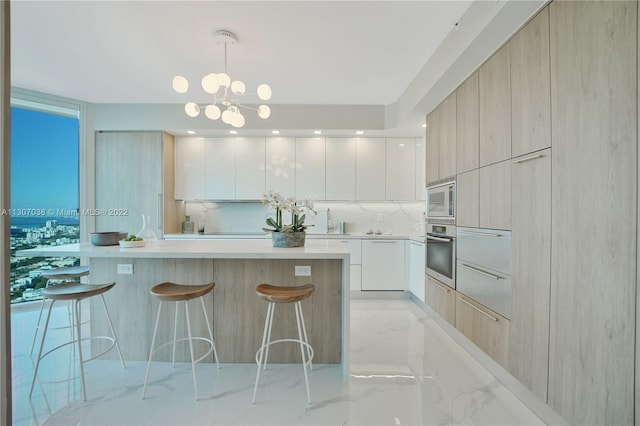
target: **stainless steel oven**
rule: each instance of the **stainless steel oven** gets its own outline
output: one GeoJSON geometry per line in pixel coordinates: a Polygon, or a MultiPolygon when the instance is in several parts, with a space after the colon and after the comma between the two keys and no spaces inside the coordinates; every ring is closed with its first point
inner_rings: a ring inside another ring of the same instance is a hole
{"type": "Polygon", "coordinates": [[[456,226],[445,224],[427,223],[426,242],[426,274],[454,289],[456,288],[456,245],[456,226]]]}

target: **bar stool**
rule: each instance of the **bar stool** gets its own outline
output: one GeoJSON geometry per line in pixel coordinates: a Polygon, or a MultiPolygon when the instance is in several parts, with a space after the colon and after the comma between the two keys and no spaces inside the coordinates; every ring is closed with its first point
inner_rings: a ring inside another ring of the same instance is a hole
{"type": "Polygon", "coordinates": [[[266,370],[267,359],[270,345],[282,342],[295,342],[300,344],[300,348],[305,381],[306,385],[308,403],[311,403],[310,393],[307,370],[307,364],[312,371],[312,359],[314,355],[314,351],[308,341],[301,305],[301,301],[311,296],[316,288],[311,284],[296,287],[280,286],[276,286],[268,284],[261,284],[256,287],[256,294],[262,299],[268,302],[267,312],[263,334],[262,345],[256,353],[257,373],[252,402],[255,403],[256,395],[260,376],[260,372],[262,368],[266,370]],[[294,303],[298,333],[298,339],[282,339],[271,341],[271,331],[275,307],[279,303],[294,303]]]}
{"type": "MultiPolygon", "coordinates": [[[[46,288],[53,284],[56,281],[63,281],[74,280],[90,273],[89,266],[85,265],[57,268],[42,271],[41,276],[47,279],[46,288]]],[[[43,296],[34,333],[29,354],[32,354],[37,337],[38,331],[41,327],[41,319],[44,307],[47,299],[43,296]]],[[[69,326],[59,327],[51,327],[50,329],[70,328],[71,332],[71,338],[73,341],[73,325],[71,304],[69,304],[69,326]]]]}
{"type": "Polygon", "coordinates": [[[152,358],[157,351],[168,345],[173,345],[172,365],[175,365],[175,353],[176,343],[187,340],[189,343],[192,371],[195,393],[195,399],[198,400],[198,390],[196,377],[195,364],[201,361],[213,351],[218,370],[220,368],[212,332],[204,302],[204,296],[211,292],[215,288],[215,283],[200,285],[181,285],[170,282],[166,282],[154,286],[150,291],[152,295],[160,299],[160,303],[155,323],[152,340],[149,358],[147,366],[142,395],[143,400],[145,397],[152,358]],[[175,316],[174,321],[174,332],[173,341],[168,342],[154,349],[159,322],[163,304],[165,302],[176,302],[175,316]],[[202,337],[193,337],[191,331],[191,325],[189,313],[188,301],[199,297],[210,338],[202,337]],[[187,327],[188,337],[177,339],[178,306],[180,301],[184,301],[185,312],[187,327]],[[198,340],[207,342],[210,346],[207,352],[202,356],[196,360],[194,359],[193,340],[198,340]]]}
{"type": "Polygon", "coordinates": [[[44,288],[42,291],[43,296],[51,300],[47,314],[37,360],[29,394],[29,399],[31,398],[41,360],[54,351],[68,345],[77,344],[83,401],[86,401],[86,390],[84,374],[84,364],[101,356],[110,350],[115,346],[124,369],[125,365],[120,349],[103,294],[115,286],[115,282],[97,285],[89,284],[83,284],[75,282],[67,282],[44,288]],[[57,346],[42,354],[45,341],[52,309],[56,301],[65,301],[74,302],[74,324],[70,325],[76,327],[77,338],[57,346]],[[107,321],[111,332],[111,336],[93,336],[82,338],[81,331],[81,322],[80,300],[99,295],[101,298],[107,321]],[[88,359],[83,359],[82,344],[82,340],[91,340],[94,339],[106,339],[111,343],[104,351],[88,359]]]}

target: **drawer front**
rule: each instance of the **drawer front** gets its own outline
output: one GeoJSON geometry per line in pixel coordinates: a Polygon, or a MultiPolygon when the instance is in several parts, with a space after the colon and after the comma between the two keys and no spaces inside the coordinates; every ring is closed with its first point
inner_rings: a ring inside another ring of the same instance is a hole
{"type": "Polygon", "coordinates": [[[456,266],[456,272],[457,280],[456,289],[461,293],[494,311],[507,318],[511,318],[511,278],[510,276],[464,260],[458,259],[456,266]]]}
{"type": "Polygon", "coordinates": [[[435,312],[451,324],[455,326],[455,291],[446,285],[437,281],[433,278],[425,275],[425,284],[426,302],[431,308],[435,312]]]}
{"type": "Polygon", "coordinates": [[[511,275],[511,231],[457,227],[457,258],[500,272],[504,274],[511,275]]]}
{"type": "Polygon", "coordinates": [[[350,252],[351,256],[350,263],[353,265],[357,264],[358,265],[362,264],[361,259],[362,250],[361,247],[361,240],[355,239],[348,239],[340,240],[341,243],[347,246],[350,252]]]}
{"type": "Polygon", "coordinates": [[[457,294],[455,310],[456,314],[455,327],[463,334],[482,350],[502,366],[507,367],[508,355],[509,320],[490,310],[476,302],[460,294],[457,294]]]}

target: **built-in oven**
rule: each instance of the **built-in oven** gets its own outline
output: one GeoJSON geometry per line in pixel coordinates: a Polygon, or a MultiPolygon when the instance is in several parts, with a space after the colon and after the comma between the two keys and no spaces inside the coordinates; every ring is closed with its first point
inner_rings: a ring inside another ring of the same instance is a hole
{"type": "Polygon", "coordinates": [[[446,179],[443,181],[439,181],[427,187],[426,198],[426,215],[428,219],[443,219],[453,221],[455,218],[455,181],[452,179],[446,179]]]}
{"type": "Polygon", "coordinates": [[[456,288],[455,282],[456,278],[456,246],[456,226],[447,224],[428,223],[426,235],[426,274],[454,289],[456,288]]]}

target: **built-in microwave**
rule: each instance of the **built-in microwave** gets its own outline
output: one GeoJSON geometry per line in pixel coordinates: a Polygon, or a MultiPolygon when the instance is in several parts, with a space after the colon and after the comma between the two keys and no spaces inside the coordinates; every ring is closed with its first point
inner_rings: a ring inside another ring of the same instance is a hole
{"type": "Polygon", "coordinates": [[[428,219],[455,219],[455,180],[447,180],[446,182],[438,183],[431,186],[427,187],[426,200],[426,214],[428,219]]]}

